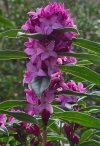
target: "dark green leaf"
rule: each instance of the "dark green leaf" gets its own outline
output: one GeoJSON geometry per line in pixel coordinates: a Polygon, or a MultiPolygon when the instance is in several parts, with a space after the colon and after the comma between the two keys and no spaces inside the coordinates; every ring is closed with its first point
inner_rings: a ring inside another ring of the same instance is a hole
{"type": "Polygon", "coordinates": [[[100,83],[100,75],[97,73],[91,70],[90,69],[83,66],[71,65],[63,65],[65,66],[60,66],[60,69],[63,71],[78,77],[86,80],[92,83],[97,84],[99,85],[100,83]]]}
{"type": "Polygon", "coordinates": [[[30,123],[36,123],[37,122],[35,118],[25,113],[19,112],[11,112],[4,110],[0,110],[0,114],[6,114],[10,116],[14,117],[19,120],[22,121],[30,123]]]}
{"type": "Polygon", "coordinates": [[[8,109],[20,106],[24,106],[28,103],[24,100],[9,100],[7,101],[1,102],[0,105],[0,109],[8,109]]]}
{"type": "Polygon", "coordinates": [[[78,30],[74,28],[68,27],[64,27],[66,28],[59,28],[54,30],[54,31],[59,32],[74,32],[78,33],[78,30]]]}
{"type": "Polygon", "coordinates": [[[82,135],[81,134],[80,143],[81,143],[89,139],[92,135],[94,131],[95,130],[90,129],[85,131],[84,131],[82,135]]]}
{"type": "Polygon", "coordinates": [[[88,40],[79,38],[80,39],[77,39],[73,40],[73,44],[80,47],[87,49],[90,51],[98,54],[99,53],[100,55],[100,44],[99,43],[88,40]]]}
{"type": "Polygon", "coordinates": [[[64,94],[74,96],[83,96],[91,98],[91,97],[100,99],[100,96],[95,94],[96,95],[92,95],[92,93],[81,93],[69,90],[65,90],[65,91],[58,92],[56,93],[57,95],[62,94],[64,94]]]}
{"type": "Polygon", "coordinates": [[[43,92],[43,91],[47,89],[50,83],[50,77],[48,76],[40,76],[36,77],[36,78],[32,80],[31,86],[32,90],[36,93],[36,96],[37,94],[40,98],[41,96],[43,92]]]}
{"type": "Polygon", "coordinates": [[[91,141],[87,141],[82,143],[76,146],[100,146],[100,143],[94,140],[89,140],[91,141]]]}
{"type": "Polygon", "coordinates": [[[0,24],[1,24],[9,28],[11,28],[15,26],[14,22],[13,22],[7,18],[6,18],[2,16],[0,16],[0,24]]]}
{"type": "Polygon", "coordinates": [[[10,50],[12,51],[0,51],[0,60],[4,60],[17,59],[21,59],[28,58],[24,52],[18,51],[14,51],[10,50]]]}
{"type": "Polygon", "coordinates": [[[38,33],[30,33],[18,32],[17,35],[17,37],[28,37],[36,39],[42,39],[43,37],[43,35],[38,33]]]}
{"type": "Polygon", "coordinates": [[[76,58],[90,60],[92,62],[97,64],[100,65],[100,55],[99,57],[97,53],[97,55],[93,54],[83,53],[72,53],[64,52],[60,52],[62,53],[58,53],[58,55],[71,56],[76,58]]]}
{"type": "Polygon", "coordinates": [[[0,32],[0,38],[5,37],[12,38],[16,38],[18,32],[22,30],[19,29],[12,29],[2,32],[0,32]]]}
{"type": "Polygon", "coordinates": [[[69,121],[80,124],[81,125],[87,127],[95,128],[100,129],[100,120],[93,117],[84,113],[71,111],[72,112],[69,111],[67,112],[63,112],[54,114],[53,117],[53,118],[60,119],[64,121],[69,121]]]}

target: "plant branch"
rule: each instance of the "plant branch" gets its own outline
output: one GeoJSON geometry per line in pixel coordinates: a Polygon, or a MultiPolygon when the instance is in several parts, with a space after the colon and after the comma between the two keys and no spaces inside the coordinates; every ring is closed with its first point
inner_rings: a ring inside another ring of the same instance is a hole
{"type": "Polygon", "coordinates": [[[44,124],[43,131],[43,135],[42,140],[43,138],[42,142],[42,146],[46,146],[46,142],[47,132],[46,126],[44,124]]]}

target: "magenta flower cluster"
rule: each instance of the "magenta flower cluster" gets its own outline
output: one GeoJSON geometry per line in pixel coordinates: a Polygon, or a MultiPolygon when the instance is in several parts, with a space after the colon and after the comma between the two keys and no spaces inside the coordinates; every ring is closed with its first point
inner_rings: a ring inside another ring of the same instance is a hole
{"type": "Polygon", "coordinates": [[[39,33],[43,35],[43,39],[38,40],[38,39],[29,38],[27,42],[25,42],[25,48],[26,46],[25,52],[29,57],[29,61],[26,65],[27,69],[24,75],[23,83],[29,84],[28,85],[28,89],[25,90],[27,103],[28,102],[29,103],[26,109],[27,112],[32,115],[36,115],[41,114],[45,110],[49,112],[51,114],[53,113],[53,109],[50,103],[54,100],[61,102],[61,107],[64,108],[66,103],[68,103],[72,102],[76,103],[78,99],[78,97],[68,96],[64,95],[60,95],[56,98],[55,99],[54,93],[58,91],[69,90],[71,90],[79,92],[85,92],[86,90],[83,86],[83,84],[79,82],[77,86],[74,81],[72,81],[66,84],[63,78],[62,73],[59,68],[59,64],[61,65],[70,64],[74,64],[78,61],[75,58],[61,55],[63,56],[58,55],[58,53],[63,52],[72,52],[72,39],[76,38],[78,34],[75,32],[62,32],[58,30],[63,29],[66,27],[76,28],[76,26],[74,23],[74,18],[71,18],[69,14],[69,10],[68,10],[64,8],[64,4],[61,5],[56,3],[53,4],[49,4],[45,7],[39,8],[34,12],[32,11],[28,13],[29,17],[29,18],[26,22],[22,27],[23,30],[36,34],[39,33]],[[31,83],[34,78],[40,76],[50,76],[51,80],[49,88],[43,92],[42,97],[41,99],[38,98],[36,94],[32,91],[31,87],[31,83]]]}

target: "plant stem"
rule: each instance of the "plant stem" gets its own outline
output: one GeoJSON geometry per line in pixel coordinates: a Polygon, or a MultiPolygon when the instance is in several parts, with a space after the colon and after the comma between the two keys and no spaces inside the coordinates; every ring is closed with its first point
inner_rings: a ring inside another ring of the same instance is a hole
{"type": "Polygon", "coordinates": [[[47,133],[46,126],[44,126],[43,129],[43,137],[42,146],[46,146],[46,141],[47,133]]]}
{"type": "Polygon", "coordinates": [[[70,146],[74,146],[74,144],[72,143],[70,143],[70,146]]]}

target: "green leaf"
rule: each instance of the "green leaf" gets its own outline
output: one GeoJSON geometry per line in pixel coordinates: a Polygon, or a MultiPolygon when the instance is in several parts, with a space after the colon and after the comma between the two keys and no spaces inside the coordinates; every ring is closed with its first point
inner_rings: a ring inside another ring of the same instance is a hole
{"type": "Polygon", "coordinates": [[[69,121],[80,124],[81,125],[87,127],[100,129],[100,120],[93,117],[84,113],[71,111],[67,111],[69,112],[63,112],[54,114],[52,117],[56,119],[60,119],[64,121],[69,121]]]}
{"type": "Polygon", "coordinates": [[[44,90],[45,90],[49,87],[50,81],[50,77],[48,76],[40,76],[36,77],[36,78],[32,80],[31,86],[32,90],[36,93],[36,96],[37,94],[40,98],[42,94],[44,90]]]}
{"type": "Polygon", "coordinates": [[[79,61],[75,64],[81,66],[93,64],[93,63],[87,60],[81,60],[83,61],[79,61]]]}
{"type": "Polygon", "coordinates": [[[94,140],[89,140],[91,141],[87,141],[77,145],[78,146],[100,146],[100,143],[94,140]]]}
{"type": "Polygon", "coordinates": [[[42,39],[44,36],[42,34],[38,33],[30,33],[18,32],[17,35],[17,37],[28,37],[36,39],[42,39]]]}
{"type": "Polygon", "coordinates": [[[24,52],[18,51],[14,51],[10,50],[12,51],[8,51],[4,50],[6,51],[0,51],[0,60],[4,60],[17,59],[21,59],[28,58],[28,57],[24,52]]]}
{"type": "Polygon", "coordinates": [[[24,106],[28,103],[24,100],[7,100],[5,101],[0,103],[0,109],[8,109],[20,106],[24,106]]]}
{"type": "Polygon", "coordinates": [[[81,93],[69,90],[64,90],[66,91],[56,92],[56,95],[63,94],[74,96],[83,96],[91,98],[91,97],[100,99],[100,96],[95,94],[96,95],[92,95],[92,93],[81,93]]]}
{"type": "Polygon", "coordinates": [[[51,136],[47,135],[47,140],[54,141],[62,140],[63,141],[67,141],[67,140],[64,136],[58,135],[49,135],[51,136]]]}
{"type": "Polygon", "coordinates": [[[68,27],[64,27],[66,28],[60,28],[53,30],[56,32],[74,32],[78,33],[78,30],[74,28],[68,27]]]}
{"type": "Polygon", "coordinates": [[[81,109],[80,111],[82,112],[86,111],[91,113],[95,113],[100,112],[100,106],[89,106],[89,107],[81,109]]]}
{"type": "Polygon", "coordinates": [[[57,106],[53,105],[54,114],[55,113],[64,112],[64,110],[57,106]]]}
{"type": "Polygon", "coordinates": [[[11,112],[4,110],[0,110],[0,114],[6,114],[10,116],[14,117],[19,120],[22,121],[29,123],[36,123],[37,122],[35,118],[25,113],[19,112],[11,112]]]}
{"type": "Polygon", "coordinates": [[[76,58],[90,60],[92,62],[97,64],[100,65],[100,56],[97,55],[99,54],[93,55],[95,54],[82,53],[71,53],[65,52],[61,52],[59,53],[58,54],[58,55],[71,56],[76,58]]]}
{"type": "Polygon", "coordinates": [[[90,51],[98,54],[99,53],[100,55],[100,44],[99,43],[88,40],[79,38],[80,39],[74,39],[73,42],[74,45],[84,48],[90,51]]]}
{"type": "Polygon", "coordinates": [[[0,128],[0,132],[1,132],[8,135],[8,131],[6,127],[5,126],[1,126],[0,128]]]}
{"type": "Polygon", "coordinates": [[[83,134],[81,135],[80,142],[81,143],[89,139],[92,135],[94,131],[95,130],[90,129],[88,131],[87,129],[84,133],[83,131],[83,134]]]}
{"type": "Polygon", "coordinates": [[[97,84],[99,85],[100,83],[100,75],[99,74],[95,72],[90,69],[83,66],[71,65],[67,65],[61,66],[60,64],[60,69],[63,71],[78,77],[86,80],[92,83],[97,84]]]}
{"type": "Polygon", "coordinates": [[[58,134],[60,134],[60,127],[58,126],[58,122],[57,121],[53,121],[52,124],[50,124],[47,128],[47,129],[51,129],[49,130],[58,134]]]}
{"type": "Polygon", "coordinates": [[[0,32],[0,38],[6,37],[9,38],[16,38],[17,37],[17,33],[22,30],[18,29],[11,29],[3,32],[0,32]]]}
{"type": "Polygon", "coordinates": [[[0,16],[0,24],[1,24],[9,28],[15,27],[15,26],[14,22],[13,22],[7,18],[6,18],[2,16],[0,16]]]}

